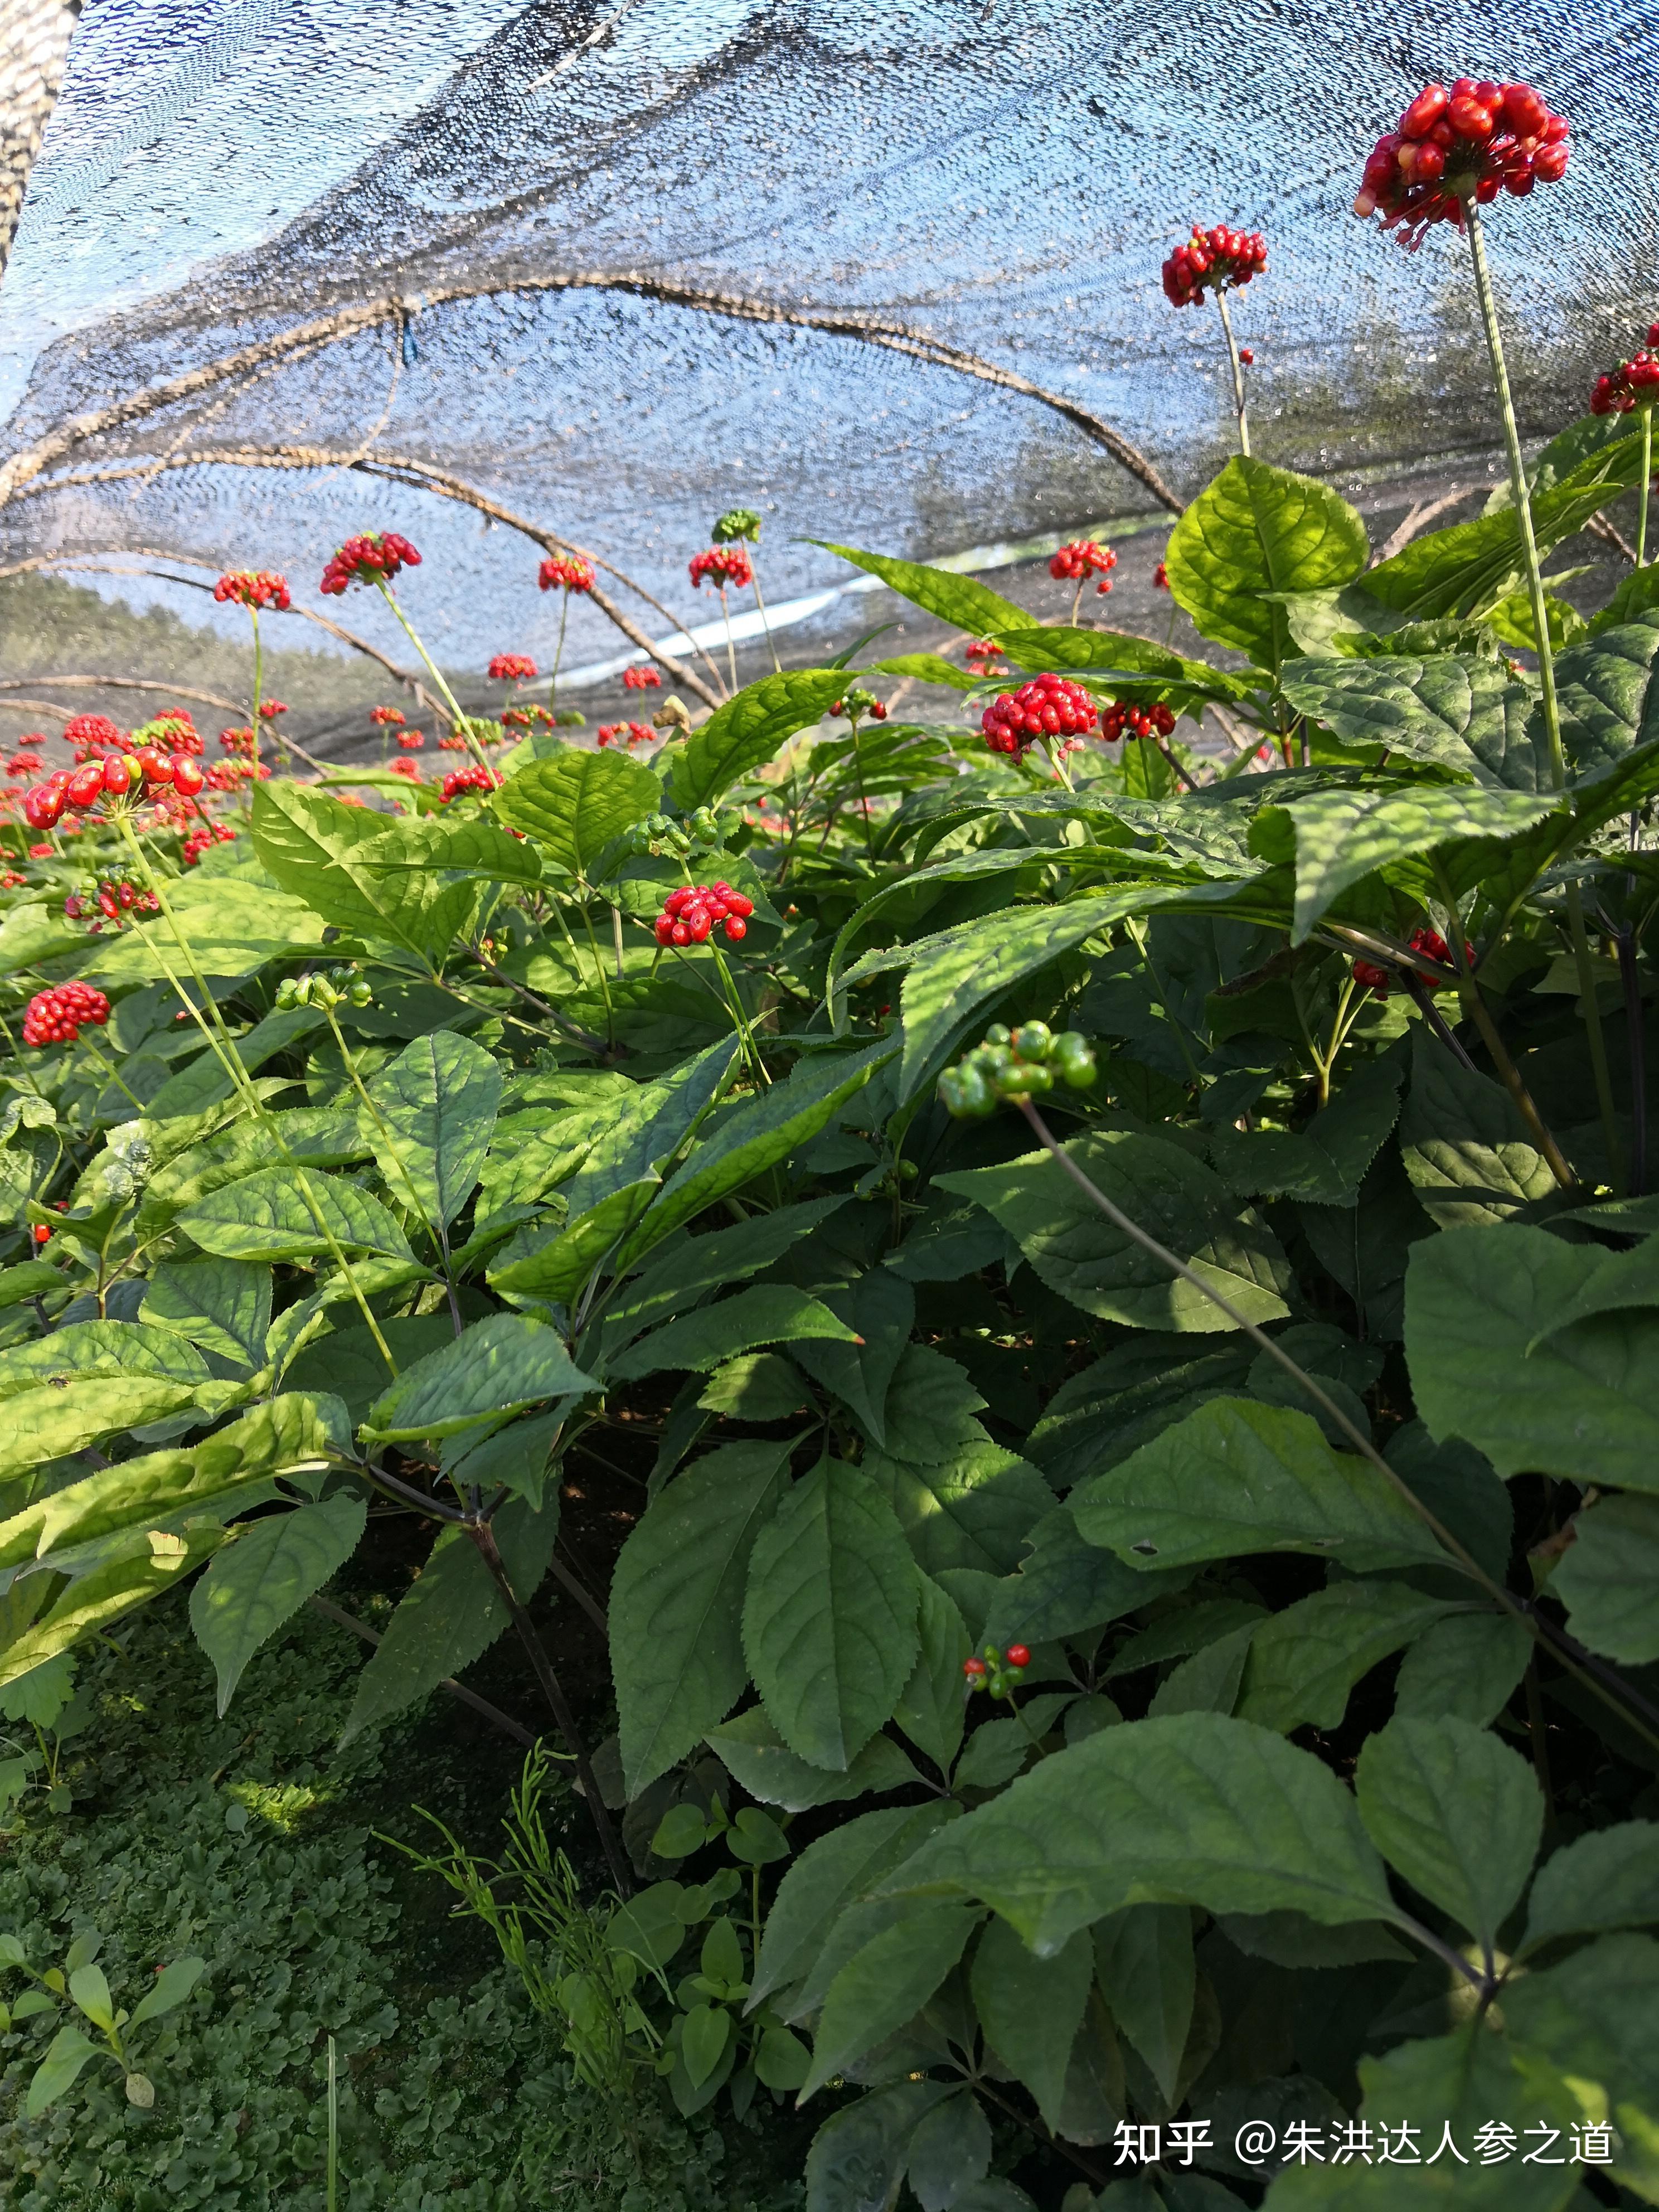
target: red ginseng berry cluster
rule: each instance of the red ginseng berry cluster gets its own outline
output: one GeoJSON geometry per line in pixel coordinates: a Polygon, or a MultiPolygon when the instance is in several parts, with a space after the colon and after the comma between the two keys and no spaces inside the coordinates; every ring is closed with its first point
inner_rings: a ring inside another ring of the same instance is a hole
{"type": "Polygon", "coordinates": [[[125,879],[118,883],[99,882],[87,898],[71,892],[64,900],[64,912],[66,919],[74,922],[97,915],[103,919],[90,919],[91,933],[100,933],[105,919],[113,922],[118,931],[123,914],[135,910],[141,915],[159,911],[159,901],[152,891],[139,889],[125,879]]]}
{"type": "Polygon", "coordinates": [[[218,741],[221,748],[228,753],[252,759],[255,748],[255,732],[251,725],[222,729],[218,741]]]}
{"type": "Polygon", "coordinates": [[[78,980],[38,993],[27,1007],[22,1029],[24,1043],[33,1047],[75,1042],[82,1026],[105,1024],[109,1018],[110,1002],[102,992],[78,980]]]}
{"type": "Polygon", "coordinates": [[[171,788],[185,798],[194,798],[204,786],[204,770],[192,760],[182,756],[168,757],[152,746],[141,746],[134,752],[113,752],[101,758],[89,759],[72,771],[58,769],[24,794],[22,812],[28,826],[40,831],[53,829],[67,810],[82,813],[108,799],[118,800],[171,788]]]}
{"type": "Polygon", "coordinates": [[[1073,736],[1093,731],[1097,722],[1097,703],[1084,687],[1052,672],[1044,672],[1021,686],[1016,692],[1000,694],[984,712],[981,724],[990,750],[1017,757],[1041,738],[1073,736]]]}
{"type": "Polygon", "coordinates": [[[1000,660],[1001,648],[994,640],[969,640],[964,646],[964,657],[970,668],[983,676],[1000,676],[1006,673],[1006,666],[993,667],[991,664],[1000,660]]]}
{"type": "Polygon", "coordinates": [[[696,555],[689,564],[689,574],[693,587],[699,587],[706,576],[718,586],[748,586],[752,581],[752,567],[749,555],[741,544],[731,544],[710,548],[696,555]]]}
{"type": "Polygon", "coordinates": [[[424,743],[424,733],[418,730],[411,730],[405,728],[397,733],[396,743],[399,750],[407,752],[412,752],[422,749],[424,743]]]}
{"type": "Polygon", "coordinates": [[[404,567],[420,566],[422,556],[407,538],[396,532],[368,532],[351,537],[338,548],[327,563],[319,588],[324,595],[341,596],[353,580],[372,585],[383,580],[388,582],[404,567]]]}
{"type": "Polygon", "coordinates": [[[449,771],[443,777],[441,790],[441,800],[447,804],[460,795],[471,791],[489,792],[499,787],[504,780],[495,769],[476,763],[465,768],[449,771]]]}
{"type": "Polygon", "coordinates": [[[288,611],[290,605],[289,590],[285,577],[276,572],[226,572],[220,576],[214,590],[214,599],[221,603],[235,602],[254,611],[274,605],[279,612],[288,611]]]}
{"type": "Polygon", "coordinates": [[[204,822],[192,829],[184,842],[182,851],[182,863],[185,867],[197,866],[203,854],[215,843],[234,841],[236,832],[227,824],[204,822]]]}
{"type": "Polygon", "coordinates": [[[1448,220],[1463,228],[1465,200],[1488,205],[1502,189],[1518,198],[1529,194],[1536,182],[1559,181],[1569,163],[1569,125],[1530,85],[1462,78],[1449,88],[1437,82],[1425,87],[1406,109],[1396,129],[1379,138],[1368,159],[1352,211],[1363,220],[1380,212],[1383,229],[1395,228],[1403,246],[1413,251],[1431,224],[1448,220]]]}
{"type": "Polygon", "coordinates": [[[1144,739],[1158,735],[1169,736],[1176,728],[1176,716],[1168,706],[1161,702],[1144,710],[1127,702],[1113,702],[1101,712],[1102,736],[1106,743],[1116,742],[1127,731],[1133,737],[1144,739]]]}
{"type": "Polygon", "coordinates": [[[5,763],[5,774],[9,778],[20,778],[39,772],[45,764],[44,756],[32,750],[21,751],[5,763]]]}
{"type": "MultiPolygon", "coordinates": [[[[1419,927],[1409,939],[1409,948],[1444,966],[1451,965],[1451,954],[1446,940],[1440,933],[1426,927],[1419,927]]],[[[1376,963],[1356,959],[1352,969],[1355,982],[1381,998],[1387,998],[1392,978],[1389,970],[1376,963]]],[[[1425,981],[1439,985],[1444,978],[1426,970],[1420,970],[1425,981]]],[[[1474,945],[1466,939],[1464,948],[1466,961],[1474,963],[1474,945]]]]}
{"type": "Polygon", "coordinates": [[[490,679],[514,683],[535,679],[538,672],[533,658],[519,653],[503,653],[494,655],[489,664],[488,673],[490,679]]]}
{"type": "Polygon", "coordinates": [[[635,720],[599,726],[596,732],[596,744],[602,748],[608,747],[625,734],[629,748],[653,742],[657,734],[650,726],[635,720]]]}
{"type": "Polygon", "coordinates": [[[690,885],[670,893],[654,925],[658,945],[682,946],[707,941],[716,922],[722,922],[728,942],[740,942],[746,934],[748,919],[754,912],[753,902],[723,880],[711,886],[690,885]]]}
{"type": "Polygon", "coordinates": [[[1659,321],[1649,329],[1647,347],[1613,370],[1597,378],[1589,401],[1589,412],[1598,416],[1613,413],[1629,413],[1638,408],[1651,408],[1659,398],[1659,321]]]}
{"type": "MultiPolygon", "coordinates": [[[[1085,581],[1095,574],[1104,576],[1117,565],[1118,556],[1115,550],[1091,540],[1070,542],[1058,550],[1048,562],[1049,576],[1057,580],[1085,581]]],[[[1102,582],[1096,587],[1101,595],[1111,592],[1110,582],[1102,582]]]]}
{"type": "Polygon", "coordinates": [[[1266,269],[1267,248],[1264,235],[1259,233],[1247,234],[1219,224],[1206,230],[1194,224],[1190,240],[1176,248],[1163,264],[1162,281],[1167,300],[1177,308],[1199,301],[1206,289],[1218,291],[1242,287],[1266,269]]]}
{"type": "Polygon", "coordinates": [[[372,724],[378,726],[400,726],[404,725],[406,718],[401,710],[393,706],[375,706],[369,710],[369,719],[372,724]]]}
{"type": "Polygon", "coordinates": [[[571,555],[549,557],[541,562],[538,573],[539,586],[544,592],[560,587],[568,592],[586,593],[592,590],[595,580],[595,571],[592,563],[578,556],[571,555]]]}

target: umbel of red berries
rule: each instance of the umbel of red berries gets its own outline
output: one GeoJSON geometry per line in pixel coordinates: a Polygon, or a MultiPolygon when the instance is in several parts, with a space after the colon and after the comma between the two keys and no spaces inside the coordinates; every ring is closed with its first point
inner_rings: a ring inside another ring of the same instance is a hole
{"type": "MultiPolygon", "coordinates": [[[[1118,556],[1114,550],[1092,540],[1070,542],[1060,548],[1049,560],[1048,570],[1052,579],[1084,582],[1095,574],[1105,577],[1117,564],[1118,556]]],[[[1111,591],[1110,583],[1102,582],[1097,589],[1103,593],[1111,591]]]]}
{"type": "Polygon", "coordinates": [[[120,751],[87,760],[72,771],[58,769],[24,793],[22,810],[27,824],[37,830],[53,829],[67,811],[82,812],[109,801],[121,802],[173,787],[182,797],[193,798],[204,788],[204,772],[195,761],[183,756],[167,756],[155,747],[143,744],[132,752],[120,751]]]}
{"type": "Polygon", "coordinates": [[[1241,288],[1266,269],[1267,247],[1262,233],[1247,234],[1219,224],[1206,229],[1195,225],[1189,240],[1174,250],[1163,264],[1162,286],[1170,302],[1178,307],[1200,301],[1206,289],[1218,291],[1241,288]]]}
{"type": "Polygon", "coordinates": [[[109,1018],[110,1002],[100,990],[77,980],[40,992],[32,999],[26,1011],[22,1030],[24,1043],[33,1047],[75,1042],[82,1026],[105,1024],[109,1018]]]}
{"type": "Polygon", "coordinates": [[[1631,412],[1638,409],[1650,409],[1659,398],[1659,323],[1653,324],[1648,331],[1648,346],[1613,370],[1597,378],[1589,402],[1589,411],[1595,415],[1631,412]]]}
{"type": "Polygon", "coordinates": [[[623,671],[622,680],[624,688],[637,690],[660,687],[661,678],[656,668],[647,665],[631,665],[623,671]]]}
{"type": "Polygon", "coordinates": [[[1159,702],[1144,710],[1125,702],[1113,702],[1101,712],[1102,738],[1108,743],[1115,742],[1123,736],[1126,729],[1135,738],[1145,739],[1155,735],[1171,735],[1176,726],[1176,717],[1168,705],[1159,702]]]}
{"type": "Polygon", "coordinates": [[[1044,672],[1011,693],[1000,694],[983,712],[981,726],[990,750],[1018,757],[1036,742],[1047,738],[1070,737],[1091,731],[1097,725],[1097,707],[1085,688],[1052,672],[1044,672]]]}
{"type": "Polygon", "coordinates": [[[505,653],[494,655],[489,665],[488,674],[492,680],[515,682],[533,680],[538,675],[537,665],[532,658],[520,653],[505,653]]]}
{"type": "Polygon", "coordinates": [[[741,543],[732,543],[700,551],[689,563],[689,574],[693,587],[698,587],[706,576],[720,588],[747,586],[752,582],[752,567],[750,556],[741,543]]]}
{"type": "Polygon", "coordinates": [[[289,590],[284,577],[275,572],[242,572],[222,573],[214,588],[214,598],[220,602],[235,602],[255,611],[270,605],[281,611],[289,610],[290,604],[289,590]]]}
{"type": "Polygon", "coordinates": [[[586,593],[593,590],[595,572],[592,563],[576,555],[549,557],[541,562],[538,573],[538,586],[544,591],[562,588],[568,592],[586,593]]]}
{"type": "MultiPolygon", "coordinates": [[[[1451,964],[1451,954],[1446,940],[1440,933],[1426,927],[1419,927],[1409,939],[1410,949],[1440,964],[1443,969],[1451,964]]],[[[1356,959],[1352,970],[1355,983],[1385,999],[1392,979],[1389,970],[1377,964],[1356,959]]],[[[1437,984],[1444,983],[1444,976],[1426,969],[1419,969],[1425,981],[1437,984]]],[[[1474,963],[1474,946],[1466,940],[1464,948],[1466,962],[1474,963]]]]}
{"type": "Polygon", "coordinates": [[[1431,225],[1446,220],[1463,228],[1465,203],[1488,205],[1503,190],[1518,198],[1528,195],[1536,183],[1559,181],[1569,163],[1569,126],[1528,84],[1462,78],[1449,88],[1437,82],[1425,87],[1406,109],[1396,129],[1379,138],[1368,159],[1352,211],[1363,220],[1379,213],[1383,229],[1395,229],[1402,245],[1413,251],[1431,225]]]}
{"type": "Polygon", "coordinates": [[[420,566],[422,556],[409,540],[396,532],[368,532],[351,537],[337,550],[326,566],[319,588],[324,595],[342,596],[353,580],[370,585],[392,580],[404,567],[420,566]]]}
{"type": "Polygon", "coordinates": [[[440,791],[441,802],[447,804],[459,796],[471,791],[489,792],[499,787],[505,779],[492,769],[477,763],[445,774],[440,791]]]}
{"type": "Polygon", "coordinates": [[[754,913],[754,902],[722,879],[712,886],[690,885],[670,893],[655,923],[655,935],[659,946],[684,946],[707,942],[716,923],[722,924],[728,942],[739,942],[746,934],[748,920],[754,913]]]}

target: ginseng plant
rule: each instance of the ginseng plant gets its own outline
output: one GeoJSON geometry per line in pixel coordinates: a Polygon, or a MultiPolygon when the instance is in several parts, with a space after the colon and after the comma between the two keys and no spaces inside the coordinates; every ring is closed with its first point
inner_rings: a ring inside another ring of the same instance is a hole
{"type": "MultiPolygon", "coordinates": [[[[1466,236],[1504,442],[1539,670],[1541,714],[1553,787],[1565,789],[1566,779],[1547,603],[1537,546],[1528,477],[1512,398],[1480,212],[1504,194],[1518,198],[1562,179],[1568,167],[1570,125],[1529,84],[1459,77],[1450,88],[1431,82],[1406,108],[1396,129],[1379,138],[1368,158],[1352,210],[1364,221],[1376,214],[1407,251],[1416,251],[1434,225],[1448,222],[1466,236]]],[[[1624,1184],[1621,1152],[1580,889],[1576,880],[1565,889],[1569,931],[1610,1173],[1617,1187],[1624,1184]]]]}
{"type": "Polygon", "coordinates": [[[1212,294],[1218,311],[1231,374],[1241,453],[1249,456],[1250,449],[1243,368],[1254,363],[1254,353],[1236,344],[1226,293],[1241,288],[1267,268],[1267,242],[1262,233],[1246,234],[1219,224],[1206,230],[1195,225],[1189,240],[1176,248],[1163,264],[1162,281],[1165,296],[1178,308],[1200,301],[1206,292],[1212,294]]]}

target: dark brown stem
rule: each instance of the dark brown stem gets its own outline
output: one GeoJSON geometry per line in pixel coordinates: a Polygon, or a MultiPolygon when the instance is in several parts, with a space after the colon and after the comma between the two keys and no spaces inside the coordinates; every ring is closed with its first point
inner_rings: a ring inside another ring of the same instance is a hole
{"type": "Polygon", "coordinates": [[[1028,2115],[981,2077],[974,2078],[975,2091],[993,2104],[1039,2142],[1073,2166],[1093,2184],[1105,2185],[1111,2177],[1097,2168],[1066,2142],[1053,2134],[1041,2119],[1028,2115]]]}
{"type": "Polygon", "coordinates": [[[573,1712],[544,1645],[526,1608],[514,1593],[489,1522],[480,1515],[469,1515],[463,1524],[501,1595],[559,1729],[573,1755],[579,1781],[616,1886],[623,1899],[633,1893],[633,1877],[602,1796],[573,1712]]]}
{"type": "Polygon", "coordinates": [[[1544,1121],[1518,1071],[1503,1043],[1472,973],[1459,977],[1460,995],[1465,1010],[1474,1022],[1498,1075],[1560,1188],[1576,1192],[1579,1181],[1544,1121]]]}
{"type": "Polygon", "coordinates": [[[1632,1103],[1632,1130],[1628,1179],[1628,1195],[1638,1196],[1644,1194],[1647,1163],[1645,1034],[1634,932],[1626,929],[1615,939],[1625,1006],[1632,1103]]]}
{"type": "MultiPolygon", "coordinates": [[[[442,1678],[438,1685],[527,1749],[532,1747],[536,1740],[531,1731],[495,1706],[452,1678],[442,1678]]],[[[328,1600],[314,1595],[308,1601],[312,1608],[335,1623],[345,1628],[374,1648],[383,1640],[379,1633],[328,1600]]]]}
{"type": "Polygon", "coordinates": [[[553,1025],[588,1050],[600,1056],[623,1057],[625,1048],[609,1048],[604,1039],[568,1020],[553,1006],[489,958],[476,944],[464,943],[466,952],[492,979],[510,989],[553,1025]]]}
{"type": "Polygon", "coordinates": [[[1546,1734],[1546,1722],[1537,1672],[1536,1650],[1528,1661],[1524,1680],[1530,1747],[1534,1765],[1545,1802],[1547,1827],[1553,1825],[1555,1815],[1554,1798],[1546,1734]]]}
{"type": "Polygon", "coordinates": [[[1153,742],[1166,763],[1182,787],[1190,793],[1197,790],[1198,786],[1176,759],[1161,736],[1154,734],[1153,742]]]}
{"type": "Polygon", "coordinates": [[[550,1562],[550,1571],[560,1585],[581,1607],[602,1634],[608,1635],[608,1619],[605,1612],[574,1571],[563,1565],[556,1553],[550,1562]]]}
{"type": "Polygon", "coordinates": [[[1431,1031],[1469,1073],[1479,1073],[1466,1050],[1436,1006],[1419,978],[1411,970],[1401,972],[1401,979],[1407,990],[1431,1031]]]}

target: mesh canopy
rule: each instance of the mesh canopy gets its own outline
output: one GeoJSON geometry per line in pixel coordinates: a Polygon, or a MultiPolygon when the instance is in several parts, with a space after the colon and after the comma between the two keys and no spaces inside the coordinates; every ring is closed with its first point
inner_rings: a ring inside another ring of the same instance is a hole
{"type": "MultiPolygon", "coordinates": [[[[1237,307],[1240,336],[1253,347],[1258,448],[1343,479],[1487,450],[1496,437],[1459,242],[1447,229],[1408,257],[1348,212],[1365,150],[1425,79],[1468,69],[1534,80],[1573,124],[1574,161],[1564,183],[1495,210],[1489,233],[1528,428],[1555,428],[1656,309],[1650,126],[1659,48],[1650,9],[1523,0],[1391,12],[1385,27],[1339,7],[1183,0],[752,4],[713,0],[387,8],[361,0],[100,0],[82,19],[0,299],[0,390],[8,450],[26,454],[75,418],[240,353],[240,370],[66,447],[0,507],[0,562],[111,548],[286,570],[308,605],[326,551],[349,529],[395,526],[422,545],[419,617],[448,661],[550,644],[559,610],[535,591],[536,546],[501,517],[434,495],[434,470],[546,534],[612,561],[680,621],[706,619],[684,568],[723,507],[758,509],[767,595],[785,602],[846,580],[820,538],[929,558],[1161,507],[1078,411],[1121,434],[1178,495],[1190,495],[1224,452],[1224,371],[1212,308],[1170,309],[1158,266],[1194,218],[1264,228],[1272,259],[1237,307]]],[[[635,648],[586,604],[574,612],[569,659],[600,665],[635,648]]],[[[614,596],[653,638],[672,625],[621,584],[614,596]]],[[[793,658],[811,648],[811,623],[788,632],[793,658]]]]}

